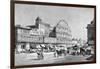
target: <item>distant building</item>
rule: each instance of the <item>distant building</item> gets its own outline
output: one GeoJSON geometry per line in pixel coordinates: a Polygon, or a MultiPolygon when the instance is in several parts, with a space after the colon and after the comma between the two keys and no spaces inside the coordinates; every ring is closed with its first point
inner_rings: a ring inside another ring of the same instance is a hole
{"type": "Polygon", "coordinates": [[[72,41],[72,46],[78,45],[76,46],[80,47],[84,47],[84,46],[87,42],[86,41],[81,39],[77,39],[73,38],[72,41]]]}
{"type": "Polygon", "coordinates": [[[88,41],[87,39],[88,42],[89,47],[90,46],[94,46],[95,36],[95,24],[94,20],[90,22],[92,23],[90,24],[88,24],[87,29],[87,33],[88,41]]]}

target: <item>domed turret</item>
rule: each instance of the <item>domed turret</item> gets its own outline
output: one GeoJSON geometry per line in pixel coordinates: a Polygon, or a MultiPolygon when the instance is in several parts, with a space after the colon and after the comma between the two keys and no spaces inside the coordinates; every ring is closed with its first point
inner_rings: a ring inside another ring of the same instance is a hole
{"type": "Polygon", "coordinates": [[[36,24],[35,22],[36,28],[39,28],[39,22],[40,24],[42,20],[41,20],[39,16],[36,18],[36,24]]]}

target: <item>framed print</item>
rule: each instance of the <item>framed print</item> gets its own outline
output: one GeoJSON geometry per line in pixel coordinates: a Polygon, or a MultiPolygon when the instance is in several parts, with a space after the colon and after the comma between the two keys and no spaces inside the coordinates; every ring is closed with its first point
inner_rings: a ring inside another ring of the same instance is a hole
{"type": "Polygon", "coordinates": [[[11,49],[11,69],[31,67],[53,66],[62,65],[84,64],[92,63],[96,63],[96,6],[94,5],[67,4],[57,3],[40,2],[26,1],[11,0],[11,49]]]}

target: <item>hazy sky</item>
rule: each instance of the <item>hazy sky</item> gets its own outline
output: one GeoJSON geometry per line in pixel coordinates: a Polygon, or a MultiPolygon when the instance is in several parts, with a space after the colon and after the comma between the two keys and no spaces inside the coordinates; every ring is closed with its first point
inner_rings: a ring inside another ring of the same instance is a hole
{"type": "Polygon", "coordinates": [[[49,24],[54,26],[55,25],[59,22],[59,20],[63,19],[66,20],[66,21],[70,27],[72,32],[72,36],[76,38],[80,38],[86,40],[87,38],[87,30],[86,28],[88,23],[89,25],[92,19],[93,21],[94,15],[94,9],[92,8],[86,8],[72,7],[68,7],[52,6],[36,5],[20,4],[16,4],[15,7],[15,24],[21,24],[23,26],[30,25],[34,25],[35,22],[34,22],[38,15],[42,20],[42,21],[49,24]]]}

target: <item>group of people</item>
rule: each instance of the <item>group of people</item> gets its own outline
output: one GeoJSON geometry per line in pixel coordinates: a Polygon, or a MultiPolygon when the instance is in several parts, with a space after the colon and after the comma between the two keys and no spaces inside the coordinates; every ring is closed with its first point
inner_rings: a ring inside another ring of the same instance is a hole
{"type": "MultiPolygon", "coordinates": [[[[91,55],[91,49],[87,49],[82,47],[78,47],[77,45],[70,47],[66,48],[66,46],[60,45],[59,46],[55,45],[50,48],[53,53],[54,51],[54,57],[64,56],[69,55],[83,55],[83,56],[87,55],[91,55]],[[52,47],[53,47],[53,48],[52,49],[52,47]]],[[[35,53],[37,54],[37,58],[39,59],[43,59],[44,58],[44,54],[43,54],[45,49],[48,49],[44,47],[48,47],[47,46],[39,44],[37,44],[35,53]]],[[[27,50],[26,48],[27,52],[31,52],[31,48],[27,48],[27,50]]],[[[49,52],[50,52],[50,51],[49,50],[49,52]]]]}

